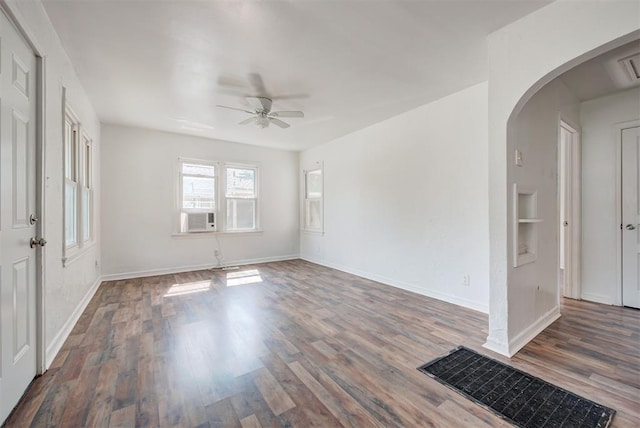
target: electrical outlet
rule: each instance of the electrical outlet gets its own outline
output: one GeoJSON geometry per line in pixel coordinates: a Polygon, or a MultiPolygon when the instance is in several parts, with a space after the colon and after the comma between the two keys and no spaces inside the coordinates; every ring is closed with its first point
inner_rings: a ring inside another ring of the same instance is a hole
{"type": "Polygon", "coordinates": [[[465,286],[470,286],[470,275],[464,275],[463,278],[462,285],[465,286]]]}

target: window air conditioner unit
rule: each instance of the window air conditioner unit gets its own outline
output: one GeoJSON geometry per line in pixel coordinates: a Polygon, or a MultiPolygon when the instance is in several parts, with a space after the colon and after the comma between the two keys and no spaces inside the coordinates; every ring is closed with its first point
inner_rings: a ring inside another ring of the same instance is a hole
{"type": "Polygon", "coordinates": [[[186,213],[187,219],[187,232],[204,232],[211,231],[215,230],[215,216],[214,212],[204,212],[202,213],[186,213]]]}

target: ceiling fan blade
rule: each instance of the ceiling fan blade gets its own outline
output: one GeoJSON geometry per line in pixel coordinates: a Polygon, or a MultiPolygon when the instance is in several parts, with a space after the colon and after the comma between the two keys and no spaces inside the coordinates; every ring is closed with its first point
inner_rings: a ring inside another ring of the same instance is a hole
{"type": "Polygon", "coordinates": [[[305,114],[301,111],[275,111],[277,112],[272,112],[268,115],[275,117],[280,117],[299,118],[303,118],[305,114]]]}
{"type": "Polygon", "coordinates": [[[249,118],[244,120],[240,122],[239,121],[239,125],[245,125],[255,121],[256,118],[255,117],[251,117],[249,118]]]}
{"type": "Polygon", "coordinates": [[[287,128],[291,126],[287,123],[276,118],[269,118],[270,121],[276,125],[282,128],[287,128]]]}
{"type": "Polygon", "coordinates": [[[220,74],[217,79],[216,82],[218,86],[231,87],[237,87],[248,88],[247,81],[243,74],[242,76],[233,74],[220,74]]]}
{"type": "Polygon", "coordinates": [[[250,95],[247,90],[228,88],[217,88],[213,90],[216,94],[225,95],[236,97],[243,97],[250,96],[250,95]]]}
{"type": "Polygon", "coordinates": [[[248,73],[248,80],[253,88],[255,93],[259,96],[267,96],[266,88],[265,88],[263,79],[260,74],[256,73],[248,73]]]}
{"type": "Polygon", "coordinates": [[[258,97],[246,97],[246,99],[249,105],[257,112],[261,112],[265,109],[262,103],[258,97]]]}
{"type": "Polygon", "coordinates": [[[245,97],[250,106],[256,110],[256,112],[261,112],[270,113],[272,101],[269,98],[261,97],[245,97]]]}
{"type": "Polygon", "coordinates": [[[219,107],[234,110],[240,111],[251,114],[255,114],[255,112],[249,111],[244,109],[227,106],[221,105],[217,105],[217,107],[219,107]]]}
{"type": "Polygon", "coordinates": [[[300,99],[305,99],[310,98],[310,95],[305,93],[295,93],[297,94],[292,94],[276,95],[269,97],[273,100],[281,100],[300,99]]]}

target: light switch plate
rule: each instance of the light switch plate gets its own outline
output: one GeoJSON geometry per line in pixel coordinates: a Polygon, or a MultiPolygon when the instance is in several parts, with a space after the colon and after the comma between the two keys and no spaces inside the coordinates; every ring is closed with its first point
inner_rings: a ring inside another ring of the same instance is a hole
{"type": "Polygon", "coordinates": [[[523,166],[523,162],[522,153],[520,150],[516,149],[515,152],[515,165],[518,166],[523,166]]]}

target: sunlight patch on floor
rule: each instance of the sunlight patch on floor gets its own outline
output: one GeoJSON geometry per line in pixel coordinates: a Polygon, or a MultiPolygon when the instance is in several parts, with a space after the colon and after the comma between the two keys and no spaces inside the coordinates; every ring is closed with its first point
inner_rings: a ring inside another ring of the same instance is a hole
{"type": "Polygon", "coordinates": [[[203,281],[189,283],[179,284],[173,284],[164,296],[165,297],[172,297],[176,296],[208,291],[211,285],[211,280],[207,280],[203,281]]]}
{"type": "Polygon", "coordinates": [[[254,269],[240,271],[227,273],[226,279],[227,283],[227,287],[263,282],[260,274],[258,269],[254,269]]]}

